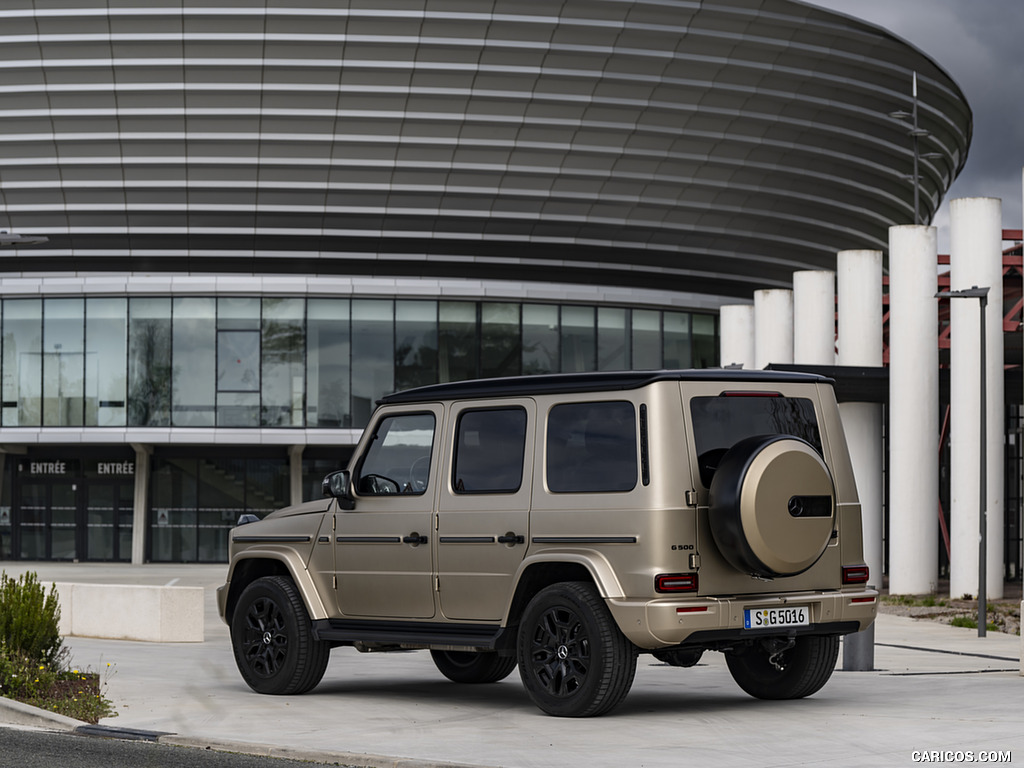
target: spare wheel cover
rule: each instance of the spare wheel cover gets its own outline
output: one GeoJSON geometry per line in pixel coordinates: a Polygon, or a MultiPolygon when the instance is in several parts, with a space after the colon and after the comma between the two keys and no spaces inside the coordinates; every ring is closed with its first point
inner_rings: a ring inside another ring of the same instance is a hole
{"type": "Polygon", "coordinates": [[[799,574],[814,565],[827,547],[834,529],[835,507],[834,488],[830,472],[818,452],[804,440],[788,435],[763,435],[745,439],[733,445],[720,463],[711,484],[709,517],[712,533],[723,556],[738,570],[769,578],[799,574]]]}

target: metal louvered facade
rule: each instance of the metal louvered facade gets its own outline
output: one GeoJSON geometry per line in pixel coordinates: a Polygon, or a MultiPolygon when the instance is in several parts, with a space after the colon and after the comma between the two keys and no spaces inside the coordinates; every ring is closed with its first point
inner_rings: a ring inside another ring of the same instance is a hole
{"type": "Polygon", "coordinates": [[[793,269],[830,267],[840,248],[884,248],[888,226],[912,221],[911,151],[906,124],[888,114],[908,106],[912,72],[918,72],[922,128],[932,135],[925,149],[941,156],[921,162],[922,208],[928,220],[966,159],[971,113],[957,85],[927,56],[881,29],[790,0],[567,0],[326,0],[273,4],[240,0],[219,3],[63,2],[11,0],[0,12],[0,228],[48,236],[48,246],[0,251],[2,271],[170,271],[504,278],[641,287],[748,298],[755,288],[789,285],[793,269]]]}

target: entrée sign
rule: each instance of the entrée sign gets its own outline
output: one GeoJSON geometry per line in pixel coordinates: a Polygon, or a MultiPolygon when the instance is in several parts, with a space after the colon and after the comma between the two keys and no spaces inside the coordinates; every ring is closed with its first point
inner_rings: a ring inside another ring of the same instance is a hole
{"type": "MultiPolygon", "coordinates": [[[[32,475],[68,475],[68,462],[62,461],[31,461],[29,468],[32,475]]],[[[96,462],[96,473],[100,475],[135,475],[134,461],[120,461],[104,462],[96,462]]]]}

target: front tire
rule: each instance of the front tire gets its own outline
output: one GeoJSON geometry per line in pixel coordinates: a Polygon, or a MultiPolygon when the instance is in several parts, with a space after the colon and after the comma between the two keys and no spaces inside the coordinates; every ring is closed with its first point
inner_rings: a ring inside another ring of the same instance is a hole
{"type": "Polygon", "coordinates": [[[727,665],[736,683],[747,693],[756,698],[771,700],[794,699],[806,697],[815,693],[823,687],[830,677],[835,667],[839,648],[839,635],[824,636],[803,636],[794,639],[795,643],[792,647],[777,654],[772,662],[773,653],[772,640],[760,642],[726,653],[727,665]]]}
{"type": "Polygon", "coordinates": [[[269,576],[257,579],[245,588],[234,610],[231,626],[231,640],[237,666],[245,682],[256,692],[275,695],[304,694],[317,685],[323,677],[329,659],[330,645],[313,637],[309,615],[293,582],[284,576],[269,576]]]}
{"type": "Polygon", "coordinates": [[[594,585],[584,582],[568,582],[549,586],[535,596],[524,611],[517,640],[517,651],[520,674],[528,695],[541,710],[550,715],[566,717],[585,717],[603,714],[618,705],[629,691],[635,676],[637,649],[619,630],[594,585]]]}
{"type": "Polygon", "coordinates": [[[431,656],[438,670],[451,681],[458,683],[475,684],[494,683],[506,678],[516,667],[516,658],[512,656],[501,656],[494,652],[450,651],[431,650],[431,656]]]}

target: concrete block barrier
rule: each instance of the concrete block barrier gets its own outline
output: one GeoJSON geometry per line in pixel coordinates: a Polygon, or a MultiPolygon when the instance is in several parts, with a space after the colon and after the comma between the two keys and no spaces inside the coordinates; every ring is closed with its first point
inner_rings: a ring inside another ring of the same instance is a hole
{"type": "Polygon", "coordinates": [[[153,586],[106,584],[56,583],[61,607],[60,631],[64,635],[110,639],[158,642],[202,642],[204,638],[204,589],[199,587],[153,586]]]}

